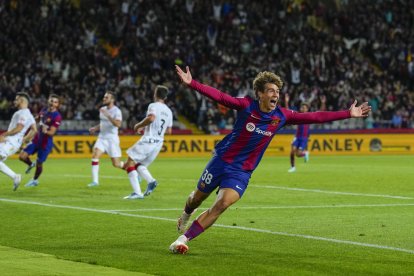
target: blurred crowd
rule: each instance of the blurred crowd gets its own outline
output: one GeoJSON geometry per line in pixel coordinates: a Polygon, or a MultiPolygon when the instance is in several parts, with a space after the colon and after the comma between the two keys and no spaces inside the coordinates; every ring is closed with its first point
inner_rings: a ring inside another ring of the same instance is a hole
{"type": "Polygon", "coordinates": [[[414,128],[414,0],[389,1],[351,0],[323,1],[301,0],[259,1],[237,0],[93,0],[36,0],[30,1],[0,0],[0,117],[7,120],[11,115],[11,104],[16,91],[27,90],[33,99],[32,112],[37,111],[50,93],[58,93],[63,99],[61,111],[65,120],[97,120],[100,102],[106,89],[117,91],[118,103],[129,126],[144,116],[147,105],[151,102],[154,86],[163,83],[171,89],[167,104],[172,108],[175,118],[180,114],[192,121],[204,132],[215,134],[232,127],[235,117],[234,112],[203,97],[181,85],[175,73],[174,65],[189,66],[195,79],[213,86],[234,96],[252,94],[252,81],[259,71],[267,70],[278,74],[286,81],[281,96],[282,106],[284,94],[289,94],[290,108],[297,109],[301,102],[307,102],[313,111],[319,110],[321,98],[326,98],[326,110],[347,109],[353,100],[370,102],[373,111],[371,116],[353,128],[414,128]]]}

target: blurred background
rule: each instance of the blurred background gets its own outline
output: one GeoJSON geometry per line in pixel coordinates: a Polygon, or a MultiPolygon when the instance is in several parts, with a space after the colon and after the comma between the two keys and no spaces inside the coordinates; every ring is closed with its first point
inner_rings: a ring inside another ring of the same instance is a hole
{"type": "Polygon", "coordinates": [[[106,89],[117,91],[117,104],[122,110],[124,119],[123,132],[128,134],[132,125],[145,116],[146,108],[151,101],[155,85],[164,84],[171,88],[167,103],[174,112],[174,134],[223,134],[228,132],[235,119],[235,112],[216,104],[181,85],[173,65],[190,66],[194,78],[235,96],[252,95],[252,80],[259,71],[267,70],[279,74],[285,82],[280,101],[283,107],[285,94],[290,96],[289,108],[297,109],[302,101],[310,103],[311,111],[347,109],[353,100],[370,102],[373,113],[365,120],[348,120],[314,127],[328,129],[405,129],[414,127],[414,0],[391,1],[351,0],[323,1],[301,0],[260,1],[234,0],[160,0],[154,1],[76,0],[34,0],[30,1],[0,0],[0,129],[6,129],[14,111],[12,103],[17,91],[27,91],[32,97],[31,109],[35,115],[45,103],[49,94],[56,93],[62,97],[63,103],[60,108],[64,120],[59,132],[82,133],[98,121],[98,109],[106,89]]]}

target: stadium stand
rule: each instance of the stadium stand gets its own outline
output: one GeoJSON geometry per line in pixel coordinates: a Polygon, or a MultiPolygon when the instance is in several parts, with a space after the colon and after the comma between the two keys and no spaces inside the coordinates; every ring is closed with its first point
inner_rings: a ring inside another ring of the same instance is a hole
{"type": "Polygon", "coordinates": [[[406,0],[397,1],[341,0],[331,2],[298,0],[264,1],[207,0],[123,1],[108,0],[82,1],[56,0],[30,1],[0,0],[0,99],[0,117],[9,119],[12,113],[11,103],[17,91],[27,90],[33,98],[32,108],[35,113],[51,92],[62,95],[64,102],[61,108],[64,119],[63,130],[80,129],[90,126],[88,122],[97,120],[97,107],[106,89],[116,89],[118,96],[118,103],[124,114],[126,130],[145,115],[146,106],[151,102],[152,88],[162,82],[171,88],[168,104],[174,112],[176,130],[186,128],[177,119],[179,114],[196,124],[201,131],[214,134],[225,132],[234,122],[234,112],[196,95],[180,84],[173,68],[174,64],[189,65],[200,80],[235,96],[243,96],[251,92],[251,81],[258,71],[267,70],[276,72],[282,76],[286,83],[282,92],[290,94],[293,109],[303,101],[309,102],[312,110],[317,110],[321,96],[327,96],[327,110],[346,109],[351,98],[370,102],[373,108],[372,116],[366,120],[329,124],[323,127],[331,129],[414,128],[414,66],[413,62],[414,44],[414,13],[412,1],[406,0]]]}

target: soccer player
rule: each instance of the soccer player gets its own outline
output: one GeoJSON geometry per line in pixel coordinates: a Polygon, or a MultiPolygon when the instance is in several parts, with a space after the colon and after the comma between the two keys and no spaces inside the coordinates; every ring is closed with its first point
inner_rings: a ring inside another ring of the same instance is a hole
{"type": "MultiPolygon", "coordinates": [[[[291,167],[287,172],[292,173],[296,171],[295,162],[295,154],[297,158],[304,157],[304,161],[307,162],[309,161],[309,152],[307,149],[308,141],[310,133],[310,125],[308,124],[302,124],[297,126],[297,130],[293,141],[291,145],[290,159],[291,167]]],[[[300,107],[300,111],[301,113],[308,112],[309,110],[309,105],[306,103],[302,103],[300,107]]]]}
{"type": "Polygon", "coordinates": [[[28,94],[24,92],[17,92],[14,102],[14,106],[18,109],[13,115],[7,131],[0,135],[0,171],[13,179],[13,190],[16,191],[20,184],[21,180],[21,175],[17,174],[8,167],[4,162],[8,157],[18,151],[23,142],[27,143],[33,138],[37,131],[35,119],[28,108],[29,100],[28,94]],[[23,135],[27,132],[26,136],[23,135]]]}
{"type": "MultiPolygon", "coordinates": [[[[309,160],[309,151],[307,150],[309,137],[310,133],[310,124],[297,125],[297,130],[293,141],[291,145],[290,160],[291,167],[287,172],[292,173],[296,171],[295,162],[295,154],[297,158],[303,157],[306,164],[309,160]]],[[[309,103],[303,102],[300,106],[300,112],[304,113],[309,111],[310,107],[309,103]]],[[[321,102],[320,111],[326,111],[326,96],[322,95],[320,98],[321,102]]],[[[285,93],[285,104],[286,108],[289,108],[289,95],[285,93]]]]}
{"type": "Polygon", "coordinates": [[[144,133],[140,140],[127,150],[128,158],[125,167],[127,171],[133,191],[130,195],[123,198],[125,199],[142,199],[146,196],[150,195],[158,185],[158,183],[153,177],[147,168],[155,159],[162,147],[165,133],[171,134],[173,121],[172,111],[170,109],[165,103],[168,94],[168,90],[167,86],[157,85],[154,91],[154,102],[149,105],[145,118],[134,126],[134,130],[138,133],[144,128],[144,133]],[[147,183],[146,191],[142,194],[138,177],[138,172],[141,177],[145,179],[147,183]]]}
{"type": "Polygon", "coordinates": [[[34,177],[24,186],[28,187],[33,187],[38,186],[39,182],[38,180],[43,170],[43,165],[53,148],[53,137],[55,134],[61,123],[62,117],[58,110],[60,103],[59,95],[51,94],[48,100],[48,106],[42,109],[36,118],[39,122],[40,130],[31,142],[19,155],[20,160],[28,165],[26,172],[27,175],[35,165],[36,169],[34,177]],[[33,162],[30,160],[29,156],[35,154],[37,151],[37,160],[33,162]]]}
{"type": "Polygon", "coordinates": [[[115,104],[115,94],[111,91],[106,91],[103,98],[103,107],[100,108],[100,124],[89,129],[89,133],[93,134],[99,131],[98,138],[94,145],[92,159],[92,182],[87,186],[92,187],[99,186],[99,181],[98,177],[99,171],[99,159],[105,151],[111,158],[112,163],[114,167],[123,169],[124,163],[120,159],[122,154],[120,146],[120,142],[118,134],[118,130],[122,124],[122,114],[120,109],[115,104]]]}
{"type": "Polygon", "coordinates": [[[193,89],[219,103],[230,108],[238,110],[237,118],[232,132],[216,145],[214,155],[204,170],[198,182],[197,188],[190,194],[186,202],[184,210],[178,221],[177,227],[180,232],[186,232],[168,247],[174,253],[186,253],[188,249],[187,243],[199,235],[211,226],[225,210],[241,198],[247,186],[252,173],[259,163],[265,150],[276,133],[284,126],[290,124],[303,124],[320,123],[351,118],[367,117],[371,108],[366,102],[356,108],[356,100],[348,110],[333,112],[315,112],[299,113],[278,106],[279,92],[282,87],[283,83],[279,76],[270,72],[260,72],[253,81],[253,88],[255,92],[256,100],[248,96],[241,98],[235,98],[214,88],[201,84],[193,79],[187,65],[185,73],[179,66],[175,66],[177,73],[183,82],[193,89]],[[216,200],[210,208],[199,215],[192,223],[190,227],[186,230],[186,226],[192,214],[201,204],[216,188],[219,188],[216,200]]]}

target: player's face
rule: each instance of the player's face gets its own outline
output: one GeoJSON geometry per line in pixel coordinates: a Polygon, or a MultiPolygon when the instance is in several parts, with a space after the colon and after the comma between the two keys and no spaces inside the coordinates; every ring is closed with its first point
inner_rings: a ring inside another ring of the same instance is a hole
{"type": "Polygon", "coordinates": [[[309,111],[309,107],[307,105],[303,104],[300,106],[300,112],[305,113],[303,112],[308,112],[309,111]]]}
{"type": "Polygon", "coordinates": [[[54,97],[50,97],[48,100],[49,111],[50,110],[56,110],[58,108],[59,104],[59,99],[54,97]]]}
{"type": "Polygon", "coordinates": [[[104,97],[103,98],[103,104],[105,105],[109,105],[112,101],[112,95],[108,93],[105,93],[104,97]]]}
{"type": "Polygon", "coordinates": [[[277,105],[277,103],[279,99],[279,89],[276,84],[270,83],[266,83],[264,89],[264,91],[259,91],[258,95],[259,97],[260,107],[261,111],[268,112],[269,112],[275,109],[277,105]]]}
{"type": "Polygon", "coordinates": [[[13,102],[15,107],[18,108],[19,108],[20,105],[23,100],[22,97],[18,96],[16,96],[14,102],[13,102]]]}

